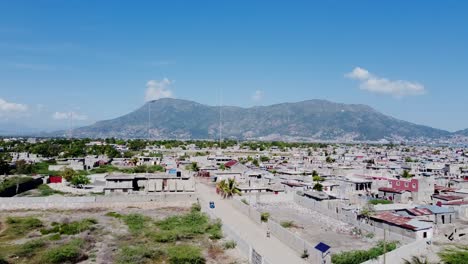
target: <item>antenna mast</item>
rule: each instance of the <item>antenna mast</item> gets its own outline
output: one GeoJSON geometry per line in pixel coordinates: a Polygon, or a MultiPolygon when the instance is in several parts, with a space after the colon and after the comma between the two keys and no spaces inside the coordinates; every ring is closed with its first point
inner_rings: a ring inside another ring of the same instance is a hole
{"type": "Polygon", "coordinates": [[[151,112],[151,101],[149,101],[148,104],[148,139],[150,139],[150,128],[151,112]]]}
{"type": "Polygon", "coordinates": [[[222,96],[222,91],[220,88],[220,98],[219,115],[219,147],[221,150],[222,134],[222,100],[223,94],[222,96]]]}

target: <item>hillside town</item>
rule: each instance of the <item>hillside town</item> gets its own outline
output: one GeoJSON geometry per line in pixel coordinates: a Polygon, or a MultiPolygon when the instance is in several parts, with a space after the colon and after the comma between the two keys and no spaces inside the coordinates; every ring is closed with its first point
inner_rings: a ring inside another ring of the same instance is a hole
{"type": "Polygon", "coordinates": [[[59,139],[24,138],[2,138],[0,152],[0,196],[9,197],[0,199],[0,211],[44,208],[43,196],[57,197],[56,209],[71,205],[60,205],[62,199],[74,199],[99,196],[102,201],[142,201],[147,202],[174,195],[189,195],[223,222],[224,231],[238,244],[239,255],[251,263],[279,263],[274,251],[264,251],[265,243],[245,235],[248,231],[240,232],[230,216],[234,211],[245,219],[258,232],[265,232],[265,238],[274,237],[276,243],[288,249],[297,261],[313,263],[383,263],[391,259],[391,263],[403,263],[417,257],[432,263],[439,263],[449,256],[448,249],[466,257],[468,229],[468,149],[462,147],[385,144],[346,144],[220,141],[179,141],[59,139]],[[353,252],[369,256],[355,262],[348,259],[357,257],[353,252]],[[264,262],[254,262],[257,257],[264,262]],[[222,209],[229,211],[224,215],[222,209]]]}

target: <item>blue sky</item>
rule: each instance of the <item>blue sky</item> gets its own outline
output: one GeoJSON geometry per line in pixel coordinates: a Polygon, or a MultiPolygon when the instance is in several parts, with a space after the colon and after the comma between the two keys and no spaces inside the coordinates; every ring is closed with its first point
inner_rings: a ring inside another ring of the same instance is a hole
{"type": "Polygon", "coordinates": [[[452,131],[467,128],[468,68],[468,4],[463,1],[204,1],[15,1],[0,0],[0,123],[16,123],[42,129],[54,129],[68,126],[67,117],[73,115],[77,126],[125,114],[141,106],[148,99],[170,96],[213,105],[218,104],[221,89],[225,105],[250,106],[315,99],[325,99],[337,102],[367,104],[384,113],[409,121],[452,131]]]}

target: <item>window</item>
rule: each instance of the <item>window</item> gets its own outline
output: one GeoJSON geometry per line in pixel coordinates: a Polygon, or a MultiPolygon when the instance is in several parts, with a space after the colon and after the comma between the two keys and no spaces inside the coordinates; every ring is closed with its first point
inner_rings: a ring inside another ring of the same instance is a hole
{"type": "Polygon", "coordinates": [[[400,186],[400,182],[398,180],[396,183],[396,186],[400,186]]]}
{"type": "Polygon", "coordinates": [[[427,232],[424,232],[423,234],[423,238],[427,238],[427,232]]]}
{"type": "Polygon", "coordinates": [[[407,187],[409,187],[409,183],[407,182],[405,182],[404,186],[407,187]]]}
{"type": "Polygon", "coordinates": [[[416,184],[414,182],[412,185],[412,188],[416,188],[416,184]]]}

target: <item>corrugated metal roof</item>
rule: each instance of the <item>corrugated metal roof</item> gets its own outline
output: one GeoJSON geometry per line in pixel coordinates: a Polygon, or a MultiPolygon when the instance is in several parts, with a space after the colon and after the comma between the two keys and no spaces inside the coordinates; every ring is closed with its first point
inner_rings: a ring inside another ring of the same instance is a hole
{"type": "Polygon", "coordinates": [[[384,212],[373,216],[371,216],[371,219],[379,220],[387,223],[387,224],[399,226],[403,228],[409,229],[415,231],[432,228],[432,224],[420,221],[416,219],[409,217],[403,216],[393,213],[388,212],[384,212]]]}
{"type": "Polygon", "coordinates": [[[454,210],[453,208],[449,208],[441,207],[433,205],[425,205],[423,206],[418,206],[417,209],[422,210],[427,210],[434,214],[452,213],[454,212],[454,210]]]}

